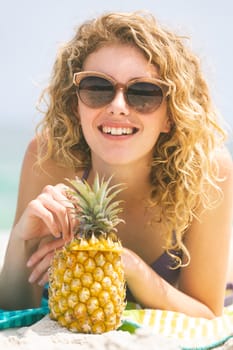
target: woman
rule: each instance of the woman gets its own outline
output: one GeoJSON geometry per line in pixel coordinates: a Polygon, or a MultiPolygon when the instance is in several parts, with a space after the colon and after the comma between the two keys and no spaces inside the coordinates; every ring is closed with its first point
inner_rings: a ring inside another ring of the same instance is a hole
{"type": "Polygon", "coordinates": [[[185,44],[183,38],[161,27],[151,15],[140,13],[110,13],[85,23],[80,27],[72,40],[62,47],[58,53],[50,83],[44,94],[48,99],[48,105],[37,135],[29,145],[23,163],[16,214],[1,275],[0,307],[11,309],[39,306],[44,285],[48,279],[47,271],[54,251],[72,238],[74,223],[66,196],[65,178],[83,177],[91,184],[96,172],[105,177],[114,175],[112,183],[127,183],[127,189],[120,195],[124,202],[123,220],[127,223],[119,227],[119,236],[124,247],[123,260],[127,283],[133,298],[144,307],[173,310],[209,319],[222,314],[228,266],[232,212],[233,171],[231,158],[224,146],[225,134],[217,121],[217,116],[197,58],[185,44]]]}

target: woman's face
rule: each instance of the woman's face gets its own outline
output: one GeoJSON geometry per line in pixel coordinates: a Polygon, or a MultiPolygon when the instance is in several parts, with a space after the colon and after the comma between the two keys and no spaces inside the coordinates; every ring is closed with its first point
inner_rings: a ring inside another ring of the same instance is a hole
{"type": "MultiPolygon", "coordinates": [[[[138,112],[132,107],[128,105],[124,97],[122,90],[118,89],[115,97],[112,102],[105,106],[97,109],[90,108],[79,99],[78,102],[78,111],[84,136],[92,152],[92,159],[99,162],[103,162],[115,165],[136,162],[142,159],[146,161],[150,162],[152,156],[153,148],[161,132],[170,132],[170,125],[167,114],[166,98],[156,111],[147,114],[138,112]]],[[[95,71],[107,74],[120,83],[126,84],[130,80],[136,78],[159,78],[156,68],[148,62],[140,50],[135,47],[119,44],[103,47],[89,55],[84,63],[83,71],[95,71]]]]}

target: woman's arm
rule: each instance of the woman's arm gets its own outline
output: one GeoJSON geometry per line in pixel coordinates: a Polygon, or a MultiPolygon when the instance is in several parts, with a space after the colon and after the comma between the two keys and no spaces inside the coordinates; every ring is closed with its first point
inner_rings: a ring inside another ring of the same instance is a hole
{"type": "Polygon", "coordinates": [[[223,194],[223,199],[218,207],[204,211],[200,216],[200,220],[193,220],[191,226],[186,235],[185,244],[190,253],[191,259],[189,266],[181,268],[178,290],[164,280],[157,274],[136,255],[129,250],[125,250],[123,257],[125,268],[127,282],[132,293],[139,303],[146,307],[163,309],[182,312],[188,315],[198,317],[212,318],[222,314],[228,266],[231,234],[232,228],[232,222],[233,180],[233,170],[231,158],[227,155],[222,154],[222,158],[219,162],[220,172],[220,176],[226,178],[219,184],[223,194]]]}
{"type": "Polygon", "coordinates": [[[57,246],[63,245],[65,240],[70,240],[72,219],[69,213],[69,203],[63,192],[64,185],[51,186],[63,180],[65,176],[71,176],[70,170],[57,168],[52,161],[47,164],[44,172],[35,167],[37,149],[36,142],[34,139],[30,144],[25,155],[21,174],[16,214],[14,224],[10,236],[3,266],[0,277],[0,308],[11,309],[24,308],[36,306],[40,304],[42,289],[38,284],[29,283],[28,281],[31,271],[27,266],[28,259],[45,240],[55,240],[57,246]],[[59,239],[61,231],[63,236],[59,239]]]}
{"type": "Polygon", "coordinates": [[[225,179],[218,184],[222,191],[223,199],[217,207],[203,212],[200,216],[200,220],[194,220],[187,234],[185,242],[191,256],[190,265],[182,269],[179,286],[182,291],[203,303],[216,315],[221,315],[223,308],[226,284],[227,280],[227,275],[229,267],[231,238],[233,219],[233,167],[232,160],[229,154],[225,151],[218,155],[219,171],[220,178],[225,179]]]}
{"type": "Polygon", "coordinates": [[[139,304],[146,308],[176,311],[195,317],[204,317],[210,319],[216,315],[204,304],[173,286],[166,281],[161,277],[137,255],[128,249],[124,249],[123,257],[123,264],[125,268],[125,276],[131,292],[139,304]]]}

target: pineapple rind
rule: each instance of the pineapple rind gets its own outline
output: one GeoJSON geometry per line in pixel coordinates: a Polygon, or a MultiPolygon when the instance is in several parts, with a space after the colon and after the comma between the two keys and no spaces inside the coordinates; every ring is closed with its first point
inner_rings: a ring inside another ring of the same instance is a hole
{"type": "Polygon", "coordinates": [[[119,240],[115,242],[110,238],[109,237],[106,239],[107,238],[97,239],[93,234],[92,237],[88,240],[84,238],[75,238],[68,244],[67,249],[70,251],[77,251],[81,250],[86,251],[84,250],[104,251],[110,251],[117,252],[121,253],[123,248],[122,247],[121,243],[119,240]]]}
{"type": "Polygon", "coordinates": [[[121,317],[125,307],[125,296],[126,292],[124,276],[121,258],[121,252],[122,248],[119,242],[115,242],[110,239],[105,240],[103,239],[99,240],[93,236],[88,240],[82,239],[74,240],[60,250],[55,253],[49,273],[49,297],[50,317],[58,322],[62,326],[67,328],[73,332],[92,333],[101,333],[117,329],[121,323],[121,317]]]}

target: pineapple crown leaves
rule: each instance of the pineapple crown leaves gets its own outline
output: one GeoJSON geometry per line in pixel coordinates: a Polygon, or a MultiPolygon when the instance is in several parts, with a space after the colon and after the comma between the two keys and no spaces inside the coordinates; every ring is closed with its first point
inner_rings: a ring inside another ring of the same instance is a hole
{"type": "Polygon", "coordinates": [[[100,181],[99,175],[97,173],[92,187],[85,181],[77,177],[73,180],[68,180],[71,187],[67,194],[70,199],[74,204],[76,213],[79,223],[77,231],[85,235],[92,233],[96,235],[105,234],[115,231],[117,231],[116,226],[121,222],[125,221],[119,218],[119,213],[123,211],[119,204],[123,201],[112,201],[124,188],[122,184],[116,184],[110,187],[110,183],[112,176],[107,180],[103,179],[100,181]]]}

